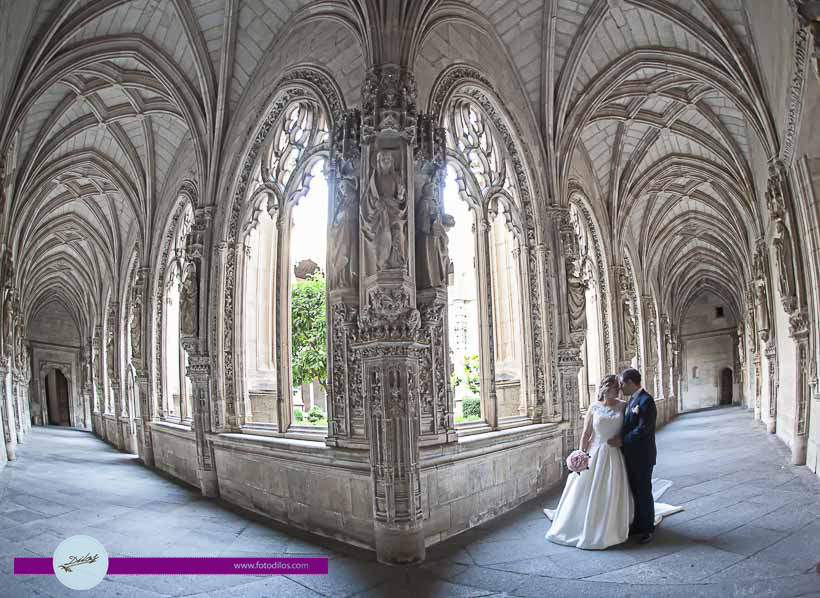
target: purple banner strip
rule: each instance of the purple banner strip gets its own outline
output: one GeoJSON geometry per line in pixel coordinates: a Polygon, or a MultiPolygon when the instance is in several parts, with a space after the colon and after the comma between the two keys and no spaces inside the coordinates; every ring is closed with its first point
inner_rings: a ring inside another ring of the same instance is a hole
{"type": "MultiPolygon", "coordinates": [[[[107,575],[195,575],[199,574],[220,575],[324,574],[328,574],[328,558],[314,557],[252,558],[206,557],[110,557],[107,575]]],[[[20,557],[14,559],[14,575],[37,575],[54,574],[52,558],[40,558],[20,557]]]]}

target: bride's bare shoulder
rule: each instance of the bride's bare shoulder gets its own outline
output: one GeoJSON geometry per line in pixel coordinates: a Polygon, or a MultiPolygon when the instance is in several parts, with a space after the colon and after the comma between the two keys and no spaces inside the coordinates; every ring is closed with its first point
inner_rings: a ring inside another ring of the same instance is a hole
{"type": "Polygon", "coordinates": [[[622,411],[624,410],[627,404],[627,401],[617,399],[617,409],[621,410],[622,411]]]}

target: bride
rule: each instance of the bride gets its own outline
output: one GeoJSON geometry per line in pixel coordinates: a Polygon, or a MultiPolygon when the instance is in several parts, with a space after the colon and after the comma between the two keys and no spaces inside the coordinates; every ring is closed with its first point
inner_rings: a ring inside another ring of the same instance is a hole
{"type": "Polygon", "coordinates": [[[589,469],[579,474],[570,474],[548,532],[546,538],[553,542],[585,549],[603,549],[626,541],[629,534],[629,526],[634,516],[634,502],[629,487],[624,459],[621,450],[607,444],[607,440],[621,432],[625,403],[617,398],[620,390],[617,376],[609,375],[602,380],[598,393],[598,401],[589,407],[586,414],[580,448],[590,455],[589,469]]]}
{"type": "MultiPolygon", "coordinates": [[[[589,469],[578,474],[570,473],[556,511],[544,509],[545,513],[553,522],[545,538],[556,543],[586,549],[598,550],[622,543],[628,539],[630,526],[635,512],[634,502],[629,485],[624,458],[621,450],[608,444],[608,440],[621,432],[626,402],[617,399],[620,389],[618,376],[608,375],[601,382],[598,393],[598,401],[589,407],[585,417],[580,449],[590,454],[589,469]]],[[[684,509],[655,502],[656,525],[662,517],[684,509]]],[[[655,500],[671,485],[671,481],[653,480],[655,500]]]]}

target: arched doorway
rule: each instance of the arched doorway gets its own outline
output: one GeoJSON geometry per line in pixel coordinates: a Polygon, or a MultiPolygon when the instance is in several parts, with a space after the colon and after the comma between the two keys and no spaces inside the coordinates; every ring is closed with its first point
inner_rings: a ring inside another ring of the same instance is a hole
{"type": "Polygon", "coordinates": [[[725,368],[721,371],[720,384],[720,405],[728,405],[732,404],[733,371],[729,368],[725,368]]]}
{"type": "Polygon", "coordinates": [[[48,425],[70,426],[69,395],[69,385],[67,379],[59,369],[53,369],[47,374],[45,383],[48,421],[48,425]]]}

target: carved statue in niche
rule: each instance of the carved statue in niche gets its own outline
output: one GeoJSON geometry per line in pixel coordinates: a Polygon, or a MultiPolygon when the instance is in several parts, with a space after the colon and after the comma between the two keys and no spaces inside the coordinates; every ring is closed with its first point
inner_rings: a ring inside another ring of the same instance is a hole
{"type": "Polygon", "coordinates": [[[649,338],[649,352],[650,360],[653,364],[657,357],[657,326],[655,320],[650,320],[648,324],[649,338]]]}
{"type": "Polygon", "coordinates": [[[373,274],[388,268],[401,268],[407,264],[406,221],[407,215],[406,192],[401,173],[397,171],[393,154],[389,151],[383,150],[377,153],[375,166],[361,205],[361,230],[364,242],[366,274],[373,274]]]}
{"type": "Polygon", "coordinates": [[[181,334],[188,336],[196,335],[198,324],[198,275],[196,266],[191,260],[186,263],[181,283],[180,302],[180,326],[181,334]]]}
{"type": "Polygon", "coordinates": [[[740,322],[737,327],[738,349],[738,359],[741,364],[745,363],[745,353],[744,348],[745,342],[744,331],[744,327],[743,322],[740,322]]]}
{"type": "Polygon", "coordinates": [[[438,194],[438,188],[434,182],[428,181],[423,185],[420,197],[415,205],[416,259],[417,283],[419,289],[434,288],[446,286],[449,259],[448,254],[448,243],[447,228],[453,226],[455,220],[449,215],[442,215],[438,194]]]}
{"type": "Polygon", "coordinates": [[[769,334],[769,313],[768,300],[765,285],[761,280],[756,285],[756,315],[759,332],[762,340],[764,341],[768,340],[769,334]]]}
{"type": "Polygon", "coordinates": [[[790,233],[782,218],[777,218],[774,223],[775,229],[773,244],[775,248],[778,265],[778,277],[779,289],[784,306],[787,312],[790,313],[795,309],[795,298],[796,294],[795,277],[793,262],[793,247],[790,233]]]}
{"type": "Polygon", "coordinates": [[[110,378],[113,378],[115,374],[115,338],[113,330],[109,330],[107,336],[106,359],[106,365],[108,374],[110,378]]]}
{"type": "Polygon", "coordinates": [[[133,412],[136,399],[135,386],[135,376],[133,367],[127,367],[127,377],[126,386],[128,407],[127,408],[131,414],[133,412]]]}
{"type": "Polygon", "coordinates": [[[330,277],[330,284],[332,289],[346,289],[354,287],[359,268],[358,228],[359,197],[357,181],[352,177],[343,176],[339,182],[336,195],[336,210],[331,224],[330,277]]]}
{"type": "Polygon", "coordinates": [[[141,344],[142,320],[142,305],[138,300],[134,300],[131,304],[129,322],[132,357],[140,354],[141,344]]]}
{"type": "Polygon", "coordinates": [[[627,351],[634,351],[637,346],[637,333],[635,320],[633,314],[631,301],[627,296],[622,302],[622,311],[624,326],[624,345],[627,351]]]}
{"type": "Polygon", "coordinates": [[[587,327],[586,314],[586,292],[588,287],[584,275],[584,260],[578,258],[567,260],[566,265],[567,287],[567,298],[569,314],[569,319],[570,331],[576,332],[585,331],[587,327]]]}
{"type": "Polygon", "coordinates": [[[12,346],[13,319],[14,315],[13,308],[13,292],[11,288],[7,288],[5,291],[5,297],[3,305],[3,327],[2,331],[3,349],[3,354],[7,356],[12,346]]]}
{"type": "Polygon", "coordinates": [[[92,383],[101,383],[102,381],[100,375],[100,369],[99,354],[92,352],[92,356],[91,360],[92,366],[92,383]]]}
{"type": "Polygon", "coordinates": [[[0,213],[5,212],[5,205],[6,201],[5,194],[5,177],[6,179],[5,170],[5,157],[0,155],[0,213]]]}
{"type": "Polygon", "coordinates": [[[22,368],[23,362],[23,328],[22,324],[18,321],[15,331],[15,362],[19,371],[22,368]]]}

